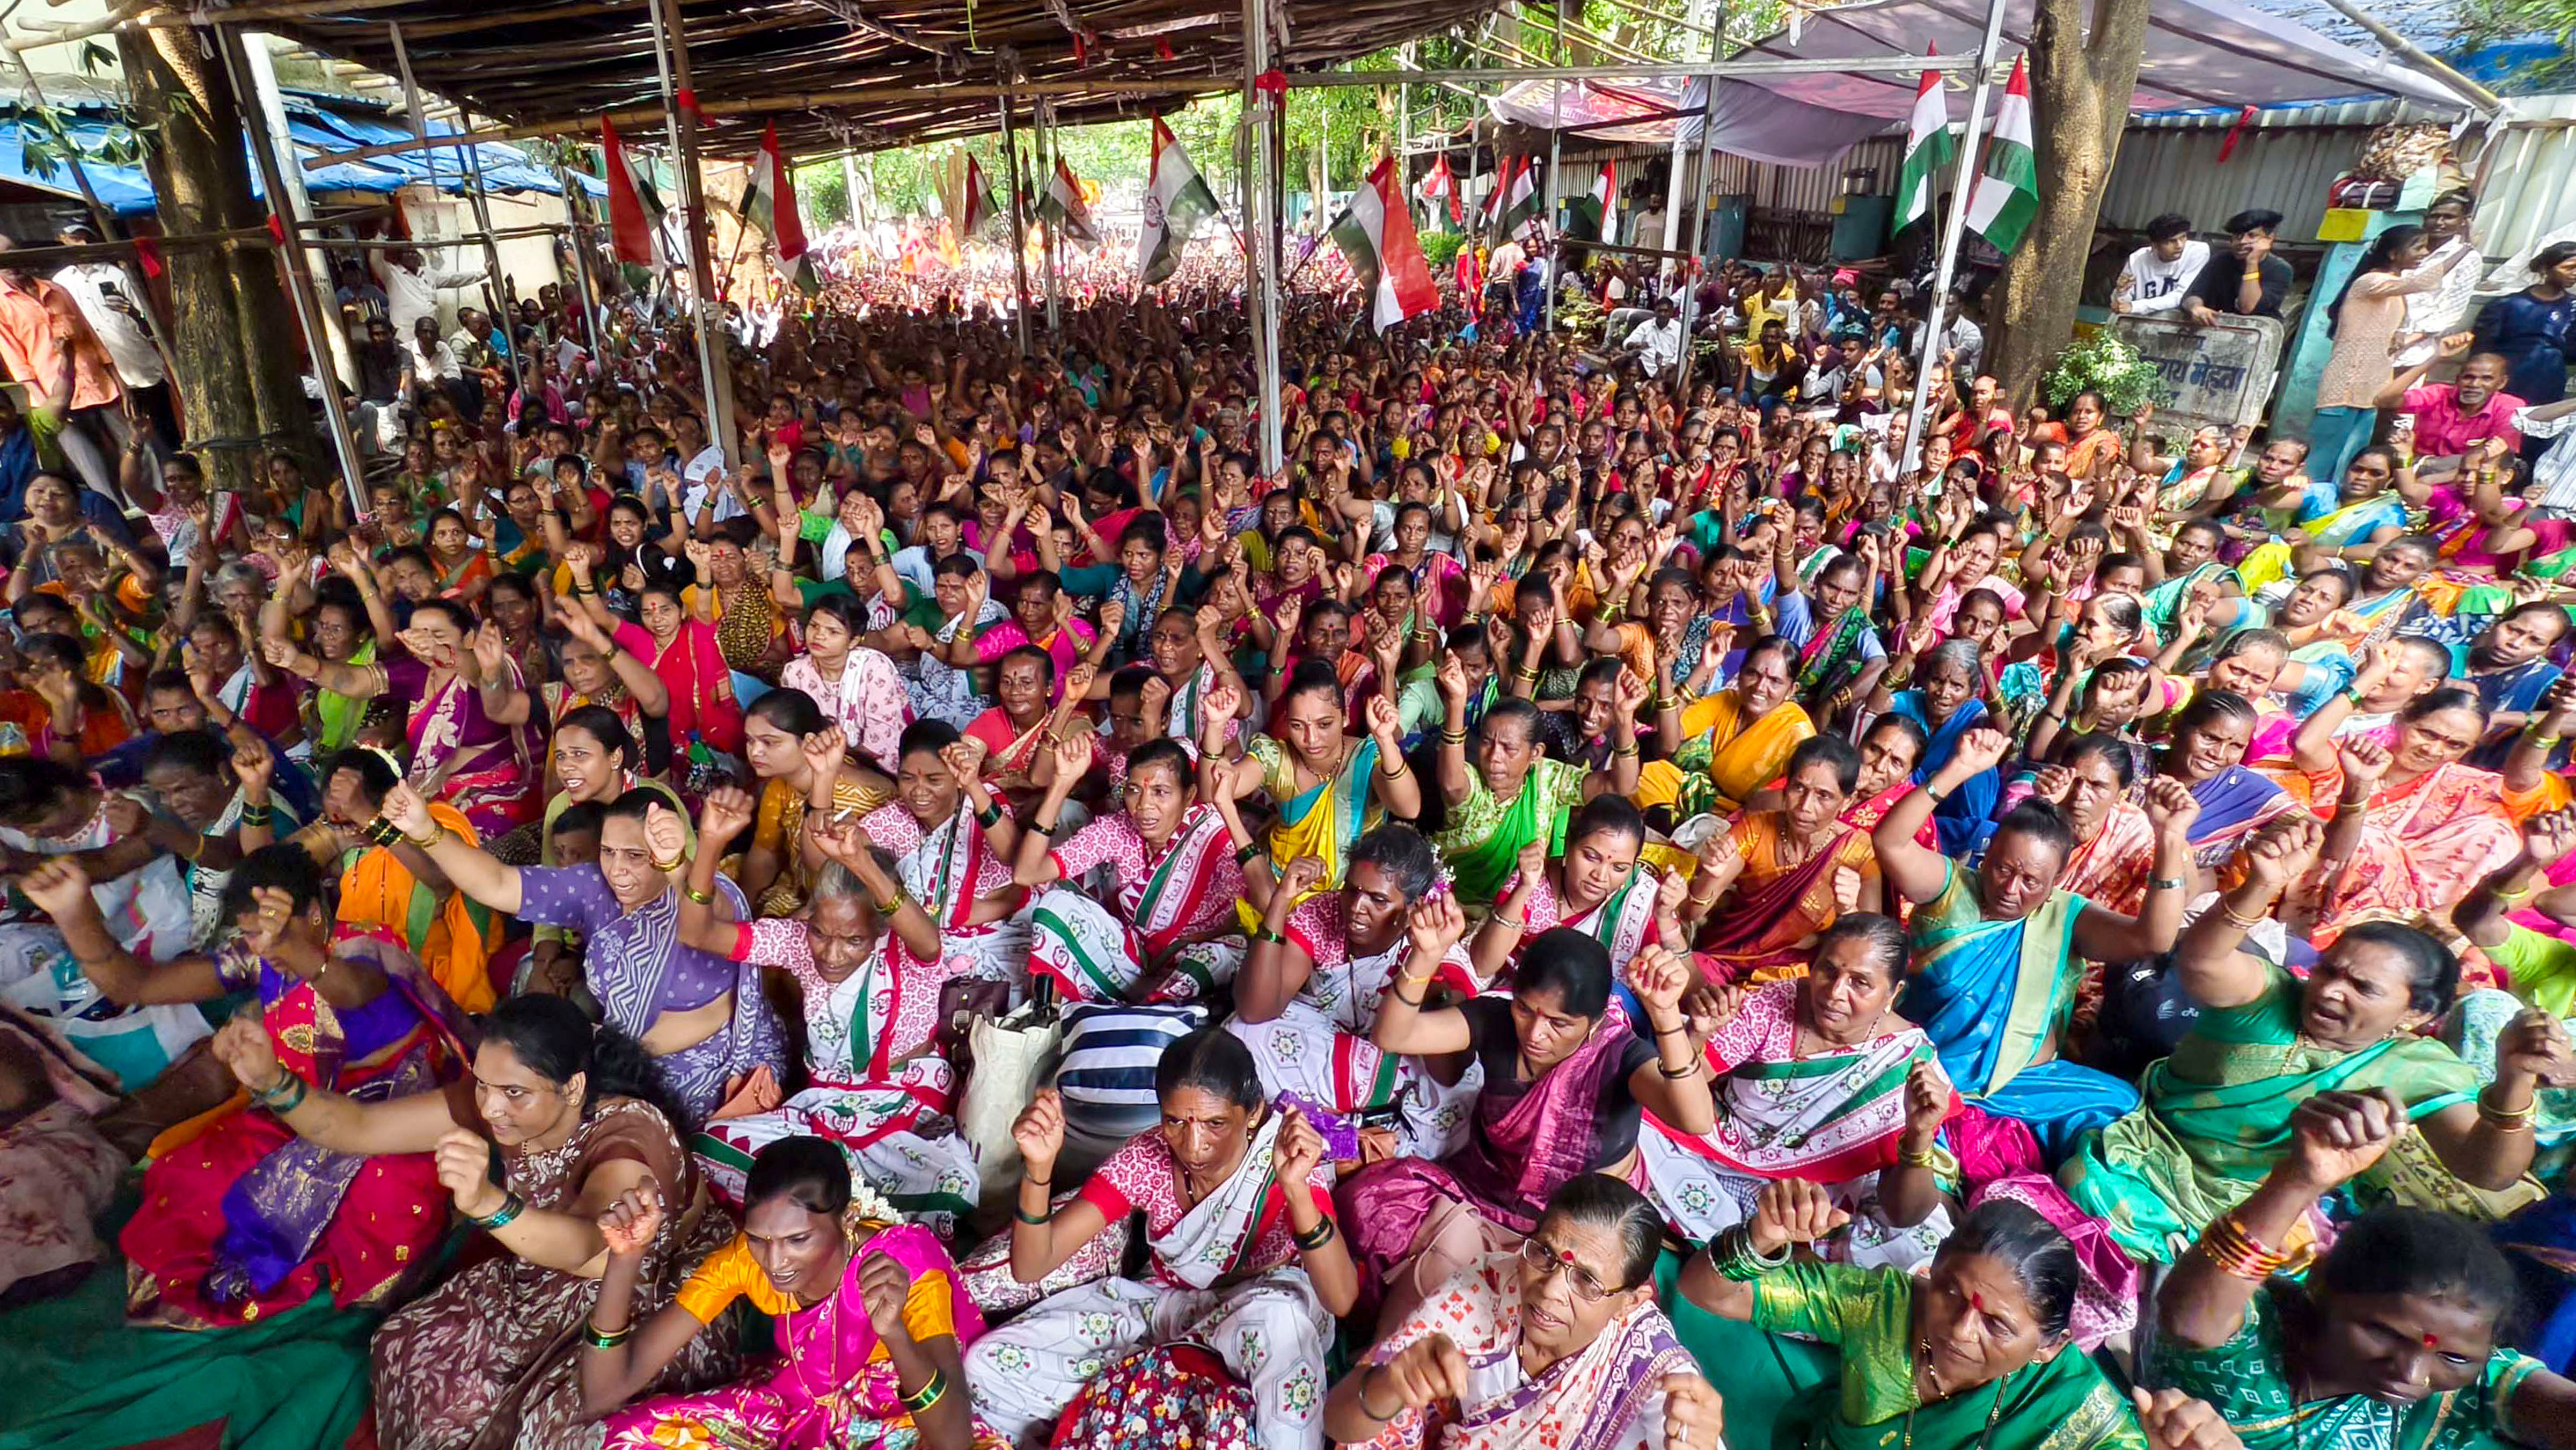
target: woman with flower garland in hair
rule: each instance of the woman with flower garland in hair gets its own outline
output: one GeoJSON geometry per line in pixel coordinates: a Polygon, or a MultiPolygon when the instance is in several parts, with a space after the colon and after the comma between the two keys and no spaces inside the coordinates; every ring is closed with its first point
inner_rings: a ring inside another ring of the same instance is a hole
{"type": "Polygon", "coordinates": [[[764,1147],[749,1165],[742,1231],[695,1269],[668,1304],[648,1319],[636,1313],[637,1285],[645,1253],[670,1210],[650,1189],[630,1189],[598,1217],[609,1254],[583,1335],[580,1375],[584,1408],[603,1418],[606,1450],[647,1450],[679,1444],[764,1444],[784,1450],[1007,1450],[1009,1442],[974,1418],[961,1354],[983,1333],[982,1317],[960,1289],[954,1265],[927,1228],[903,1223],[891,1205],[856,1187],[843,1155],[819,1137],[788,1137],[764,1147]],[[692,1394],[667,1395],[628,1405],[680,1352],[702,1337],[741,1299],[771,1318],[780,1363],[763,1377],[692,1394]]]}

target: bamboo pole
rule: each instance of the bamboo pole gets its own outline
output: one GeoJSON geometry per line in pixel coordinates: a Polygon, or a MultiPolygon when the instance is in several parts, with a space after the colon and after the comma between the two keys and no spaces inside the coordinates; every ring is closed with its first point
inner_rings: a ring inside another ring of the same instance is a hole
{"type": "Polygon", "coordinates": [[[732,378],[722,327],[723,313],[713,293],[708,225],[709,214],[697,152],[697,112],[679,101],[682,94],[690,92],[687,44],[676,0],[652,0],[655,45],[669,127],[685,211],[696,340],[711,434],[729,469],[737,465],[738,440],[734,433],[732,378]]]}
{"type": "MultiPolygon", "coordinates": [[[[1011,235],[1015,285],[1013,322],[1016,343],[1023,358],[1029,354],[1028,315],[1030,297],[1026,261],[1026,220],[1017,128],[1010,99],[999,99],[1004,166],[1009,197],[1011,235]]],[[[1001,61],[1006,68],[1015,68],[1015,61],[1007,53],[1001,61]]]]}
{"type": "Polygon", "coordinates": [[[1988,0],[1987,24],[1977,56],[1977,67],[1964,133],[1955,171],[1950,212],[1942,236],[1934,283],[1927,307],[1922,355],[1917,364],[1907,426],[1901,451],[1904,468],[1917,467],[1928,404],[1927,380],[1930,368],[1940,355],[1944,309],[1966,227],[1966,215],[1981,156],[1980,131],[1984,123],[2008,0],[1988,0]]]}

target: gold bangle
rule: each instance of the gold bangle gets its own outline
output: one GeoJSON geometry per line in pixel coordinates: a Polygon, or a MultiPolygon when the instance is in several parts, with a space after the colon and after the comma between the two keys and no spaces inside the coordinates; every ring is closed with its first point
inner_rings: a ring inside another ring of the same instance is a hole
{"type": "Polygon", "coordinates": [[[665,874],[680,869],[689,863],[689,854],[685,849],[681,854],[668,860],[654,859],[650,863],[654,871],[665,874]]]}
{"type": "Polygon", "coordinates": [[[406,831],[403,836],[407,843],[424,851],[430,850],[446,838],[448,832],[446,827],[433,819],[433,830],[425,836],[415,836],[406,831]]]}

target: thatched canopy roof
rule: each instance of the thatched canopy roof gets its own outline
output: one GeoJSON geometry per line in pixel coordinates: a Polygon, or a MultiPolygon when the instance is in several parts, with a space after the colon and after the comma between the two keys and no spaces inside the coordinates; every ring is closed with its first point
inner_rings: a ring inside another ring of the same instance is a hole
{"type": "MultiPolygon", "coordinates": [[[[751,151],[761,126],[774,119],[791,154],[912,144],[987,132],[999,124],[993,87],[1015,56],[1018,80],[1045,82],[1060,122],[1074,124],[1150,114],[1180,104],[1190,84],[1210,91],[1238,87],[1243,73],[1242,5],[1227,0],[682,0],[693,91],[710,116],[707,143],[716,154],[751,151]],[[795,101],[757,114],[726,114],[725,102],[795,101]],[[869,90],[861,99],[830,100],[821,93],[869,90]]],[[[514,127],[659,104],[659,83],[647,0],[341,0],[337,3],[250,5],[259,27],[391,76],[398,71],[389,23],[400,22],[413,74],[422,87],[514,127]]],[[[1481,17],[1501,0],[1274,0],[1273,64],[1285,70],[1329,65],[1481,17]]]]}

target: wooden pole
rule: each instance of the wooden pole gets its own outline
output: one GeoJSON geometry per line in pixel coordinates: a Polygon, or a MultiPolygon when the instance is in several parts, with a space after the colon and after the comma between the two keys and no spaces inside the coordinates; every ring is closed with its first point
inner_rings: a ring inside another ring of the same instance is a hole
{"type": "MultiPolygon", "coordinates": [[[[459,147],[463,162],[460,168],[460,185],[466,189],[495,298],[507,297],[506,283],[485,197],[476,144],[463,142],[459,147]]],[[[425,140],[430,139],[425,108],[411,69],[402,27],[399,21],[387,23],[399,77],[416,135],[425,140]]],[[[516,346],[505,353],[514,396],[524,391],[524,377],[516,346]]],[[[434,147],[425,152],[432,195],[438,190],[434,147]]]]}
{"type": "MultiPolygon", "coordinates": [[[[1704,260],[1708,243],[1708,198],[1713,149],[1714,123],[1719,78],[1713,70],[1706,80],[1696,178],[1692,182],[1696,199],[1689,251],[1691,262],[1704,260]]],[[[1693,335],[1697,291],[1691,266],[1676,268],[1683,293],[1679,314],[1682,327],[1682,344],[1676,379],[1676,400],[1687,408],[1690,384],[1695,362],[1693,335]]],[[[1711,58],[1714,65],[1723,55],[1726,7],[1723,0],[1716,0],[1711,9],[1711,58]]]]}
{"type": "MultiPolygon", "coordinates": [[[[349,420],[305,246],[291,244],[280,248],[290,277],[290,289],[313,362],[327,426],[355,518],[365,518],[370,505],[365,493],[363,468],[349,420]]],[[[272,129],[266,123],[245,125],[268,205],[281,220],[292,219],[301,185],[290,190],[272,129]]],[[[220,25],[209,28],[237,97],[252,98],[263,94],[253,86],[239,28],[220,25]]]]}
{"type": "MultiPolygon", "coordinates": [[[[1026,260],[1026,216],[1024,208],[1023,179],[1017,129],[1011,99],[1006,95],[997,102],[1001,110],[1003,157],[1008,191],[1015,285],[1014,316],[1014,336],[1022,357],[1029,354],[1028,316],[1030,297],[1026,260]]],[[[1005,55],[1006,77],[1017,68],[1015,60],[1005,55]]]]}
{"type": "Polygon", "coordinates": [[[657,57],[660,65],[667,123],[671,136],[685,212],[696,336],[710,432],[729,470],[738,463],[729,357],[723,327],[723,311],[713,292],[708,224],[709,214],[698,159],[697,114],[689,85],[688,50],[677,0],[650,0],[657,57]]]}
{"type": "MultiPolygon", "coordinates": [[[[588,208],[587,192],[580,189],[570,168],[559,162],[556,169],[571,227],[570,244],[582,305],[580,309],[585,343],[596,359],[599,353],[596,314],[600,299],[595,289],[590,266],[593,226],[585,219],[588,208]]],[[[510,340],[512,352],[516,353],[515,323],[502,318],[504,338],[510,340]]]]}

